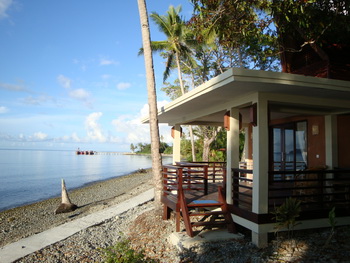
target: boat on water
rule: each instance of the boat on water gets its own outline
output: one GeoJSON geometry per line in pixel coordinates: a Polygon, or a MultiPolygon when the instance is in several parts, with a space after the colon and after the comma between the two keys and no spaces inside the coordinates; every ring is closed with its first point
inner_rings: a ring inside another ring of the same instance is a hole
{"type": "Polygon", "coordinates": [[[81,151],[79,148],[76,152],[77,155],[93,155],[96,153],[93,151],[81,151]]]}

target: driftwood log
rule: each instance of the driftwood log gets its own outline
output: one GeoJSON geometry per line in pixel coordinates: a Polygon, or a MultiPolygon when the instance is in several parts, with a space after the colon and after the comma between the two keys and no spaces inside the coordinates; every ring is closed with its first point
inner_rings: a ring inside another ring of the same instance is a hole
{"type": "Polygon", "coordinates": [[[71,212],[77,209],[77,205],[73,204],[70,200],[66,188],[64,179],[62,179],[61,186],[62,190],[61,195],[62,199],[61,203],[57,209],[55,210],[55,214],[71,212]]]}

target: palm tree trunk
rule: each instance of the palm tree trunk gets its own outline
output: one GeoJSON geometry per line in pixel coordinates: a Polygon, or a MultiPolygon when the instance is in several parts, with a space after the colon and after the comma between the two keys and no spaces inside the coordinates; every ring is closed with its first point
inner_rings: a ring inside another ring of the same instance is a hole
{"type": "Polygon", "coordinates": [[[202,161],[204,162],[208,162],[209,160],[210,144],[210,142],[208,138],[204,138],[203,142],[203,146],[202,161]]]}
{"type": "Polygon", "coordinates": [[[207,162],[209,161],[210,147],[210,146],[215,139],[218,133],[221,129],[221,127],[218,127],[217,129],[210,134],[211,133],[208,133],[204,132],[203,144],[203,148],[202,161],[207,162]]]}
{"type": "Polygon", "coordinates": [[[192,125],[189,125],[190,140],[191,142],[192,157],[192,161],[195,162],[196,162],[195,146],[194,139],[193,130],[192,125]]]}
{"type": "Polygon", "coordinates": [[[185,93],[183,81],[182,76],[181,70],[180,61],[178,54],[179,53],[175,53],[176,57],[176,61],[178,73],[178,76],[180,84],[181,92],[183,96],[185,93]]]}
{"type": "MultiPolygon", "coordinates": [[[[189,125],[189,129],[191,145],[192,155],[192,161],[195,162],[196,162],[196,155],[195,144],[194,140],[193,129],[192,125],[189,125]]],[[[195,88],[195,84],[193,70],[191,67],[189,67],[191,72],[192,87],[193,89],[195,88]]]]}
{"type": "Polygon", "coordinates": [[[159,135],[157,101],[155,83],[154,71],[150,35],[149,24],[146,4],[145,0],[138,0],[138,5],[140,17],[142,36],[145,64],[147,85],[148,95],[149,113],[150,123],[151,147],[152,161],[152,167],[153,179],[155,195],[155,209],[161,211],[162,180],[162,163],[161,156],[159,151],[160,147],[160,139],[159,135]]]}

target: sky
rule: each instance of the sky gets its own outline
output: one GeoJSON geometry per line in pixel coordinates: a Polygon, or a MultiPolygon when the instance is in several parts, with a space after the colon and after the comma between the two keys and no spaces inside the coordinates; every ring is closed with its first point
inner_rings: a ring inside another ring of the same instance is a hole
{"type": "MultiPolygon", "coordinates": [[[[149,124],[141,124],[140,119],[148,113],[144,57],[136,55],[142,45],[142,40],[137,0],[63,0],[57,1],[35,0],[0,0],[0,149],[30,149],[73,150],[77,149],[103,151],[130,151],[130,144],[150,143],[149,124]]],[[[182,15],[186,20],[192,16],[192,6],[188,0],[147,0],[148,13],[155,12],[161,15],[165,14],[170,5],[183,7],[182,15]]],[[[161,90],[165,61],[155,54],[154,61],[158,104],[163,105],[170,101],[161,90]]],[[[150,20],[151,40],[165,40],[165,35],[159,31],[155,24],[150,20]]],[[[169,126],[160,125],[160,133],[166,142],[171,143],[169,126]]]]}

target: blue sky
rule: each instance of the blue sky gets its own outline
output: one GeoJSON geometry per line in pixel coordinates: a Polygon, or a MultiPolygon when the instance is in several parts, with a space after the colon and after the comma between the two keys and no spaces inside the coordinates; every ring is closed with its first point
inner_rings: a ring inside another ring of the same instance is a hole
{"type": "MultiPolygon", "coordinates": [[[[63,0],[57,1],[35,0],[0,0],[0,148],[9,148],[74,150],[78,147],[88,150],[130,151],[130,143],[149,142],[149,126],[140,123],[141,116],[147,115],[147,96],[144,61],[142,56],[138,57],[137,53],[142,44],[137,0],[122,1],[118,0],[63,0]]],[[[188,0],[147,0],[148,13],[154,12],[165,14],[170,5],[183,7],[182,15],[187,19],[191,17],[192,7],[188,0]]],[[[169,100],[161,90],[164,61],[155,54],[154,59],[158,101],[162,104],[169,100]]],[[[152,40],[162,40],[166,37],[159,32],[156,26],[150,21],[152,40]]],[[[170,143],[170,127],[161,126],[160,134],[170,143]]]]}

